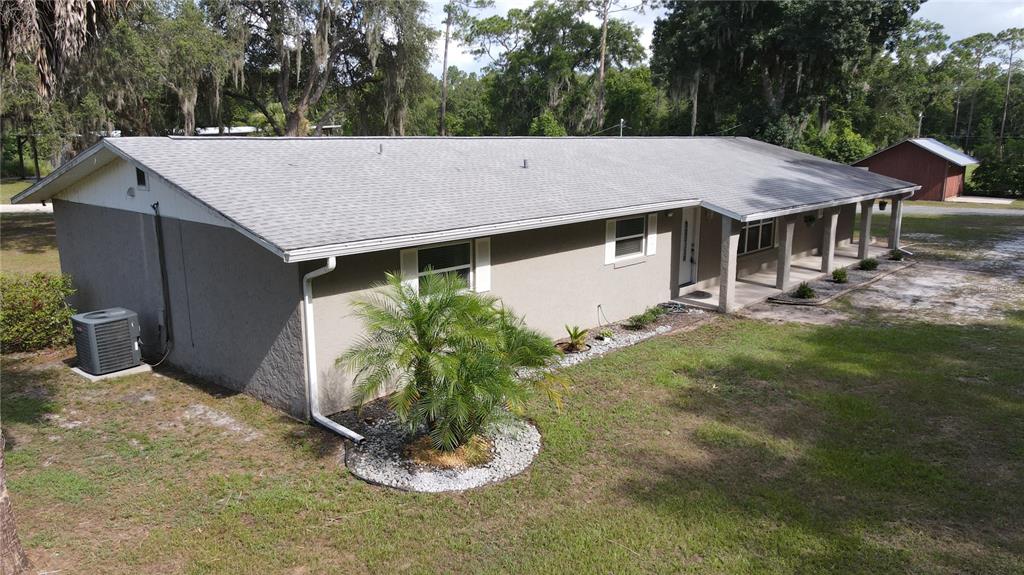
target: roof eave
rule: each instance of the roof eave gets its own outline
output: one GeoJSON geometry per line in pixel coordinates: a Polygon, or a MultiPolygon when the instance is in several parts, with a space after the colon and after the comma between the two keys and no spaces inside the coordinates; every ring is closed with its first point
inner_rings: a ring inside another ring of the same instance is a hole
{"type": "Polygon", "coordinates": [[[284,261],[290,263],[379,251],[404,248],[442,242],[474,238],[590,221],[701,205],[699,198],[628,206],[618,208],[549,217],[507,222],[417,234],[405,235],[287,250],[284,254],[284,261]]]}
{"type": "Polygon", "coordinates": [[[805,212],[829,208],[837,206],[898,195],[910,195],[922,187],[918,185],[875,192],[854,197],[850,197],[827,201],[758,212],[747,214],[742,214],[705,202],[703,207],[742,222],[746,222],[770,218],[780,217],[805,212]]]}
{"type": "Polygon", "coordinates": [[[118,156],[104,140],[100,141],[80,153],[71,160],[62,165],[48,175],[25,190],[17,194],[11,198],[11,203],[15,204],[49,200],[71,185],[97,168],[107,164],[118,156]]]}

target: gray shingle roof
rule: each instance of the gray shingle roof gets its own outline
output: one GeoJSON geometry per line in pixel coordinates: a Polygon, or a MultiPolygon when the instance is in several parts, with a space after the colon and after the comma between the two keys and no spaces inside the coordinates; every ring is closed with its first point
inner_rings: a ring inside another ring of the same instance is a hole
{"type": "Polygon", "coordinates": [[[742,220],[782,211],[914,188],[914,184],[745,138],[724,137],[658,138],[149,138],[111,138],[104,141],[219,212],[285,254],[294,250],[529,220],[689,200],[742,220]]]}

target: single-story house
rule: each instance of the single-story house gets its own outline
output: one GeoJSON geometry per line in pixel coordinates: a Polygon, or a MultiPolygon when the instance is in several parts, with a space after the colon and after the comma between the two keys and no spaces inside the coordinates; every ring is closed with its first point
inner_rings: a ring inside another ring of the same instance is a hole
{"type": "Polygon", "coordinates": [[[871,253],[870,213],[876,199],[894,204],[888,245],[898,247],[901,199],[918,189],[916,185],[744,137],[656,138],[343,138],[141,137],[104,139],[13,199],[14,203],[53,202],[62,270],[72,276],[77,289],[73,303],[80,311],[120,306],[139,312],[144,351],[197,376],[252,395],[300,419],[352,407],[350,378],[334,361],[362,332],[349,304],[394,270],[414,286],[427,267],[464,275],[474,291],[493,293],[542,332],[559,338],[566,324],[585,327],[622,320],[651,306],[677,298],[732,311],[746,294],[786,288],[808,273],[814,275],[871,253]],[[859,204],[863,216],[860,244],[854,244],[854,217],[859,204]]]}
{"type": "Polygon", "coordinates": [[[932,138],[915,138],[906,140],[877,152],[855,163],[855,167],[866,167],[869,171],[917,184],[921,188],[909,199],[916,200],[942,201],[963,195],[966,166],[979,163],[976,159],[932,138]]]}

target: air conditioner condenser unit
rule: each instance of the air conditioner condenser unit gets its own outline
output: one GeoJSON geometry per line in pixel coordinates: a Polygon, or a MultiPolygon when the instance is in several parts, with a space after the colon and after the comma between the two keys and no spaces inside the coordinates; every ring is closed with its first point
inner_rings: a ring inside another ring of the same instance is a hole
{"type": "Polygon", "coordinates": [[[141,362],[141,353],[139,343],[140,329],[137,313],[123,308],[111,308],[73,315],[72,320],[79,368],[90,375],[101,375],[138,366],[141,362]]]}

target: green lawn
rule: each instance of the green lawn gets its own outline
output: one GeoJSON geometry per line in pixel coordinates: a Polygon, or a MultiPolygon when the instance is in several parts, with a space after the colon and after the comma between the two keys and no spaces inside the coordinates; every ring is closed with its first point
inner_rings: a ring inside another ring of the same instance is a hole
{"type": "MultiPolygon", "coordinates": [[[[1024,302],[1005,322],[959,325],[904,321],[874,314],[835,326],[781,324],[721,317],[692,332],[660,337],[565,371],[572,382],[561,413],[538,401],[528,411],[543,433],[544,447],[530,471],[505,483],[455,495],[404,494],[356,481],[338,462],[339,441],[328,433],[289,420],[245,395],[229,393],[183,378],[147,375],[93,384],[76,379],[60,365],[61,353],[3,357],[3,423],[13,445],[7,456],[10,489],[23,540],[40,568],[69,572],[298,573],[548,573],[1020,573],[1024,569],[1024,302]],[[220,411],[260,433],[259,438],[188,418],[188,407],[197,403],[220,411]]],[[[904,231],[949,230],[955,241],[984,243],[1009,231],[940,218],[906,218],[904,231]]]]}
{"type": "Polygon", "coordinates": [[[0,272],[9,273],[59,272],[60,268],[56,242],[53,215],[49,213],[18,213],[16,214],[0,214],[0,272]]]}
{"type": "Polygon", "coordinates": [[[27,188],[34,182],[31,181],[16,181],[8,183],[0,183],[0,203],[5,204],[10,204],[10,198],[27,188]]]}

